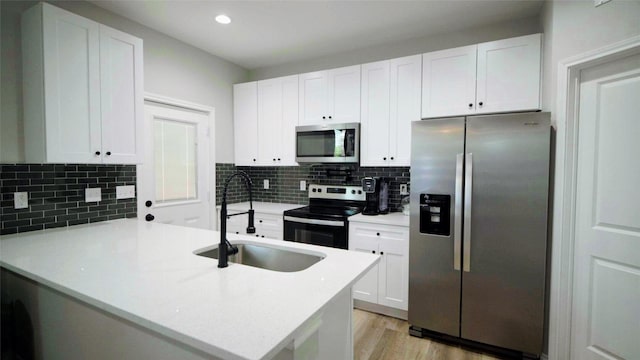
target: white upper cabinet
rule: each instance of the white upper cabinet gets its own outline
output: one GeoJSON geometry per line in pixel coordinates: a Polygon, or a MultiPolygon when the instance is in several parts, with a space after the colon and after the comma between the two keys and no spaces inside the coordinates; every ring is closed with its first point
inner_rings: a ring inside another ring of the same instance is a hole
{"type": "Polygon", "coordinates": [[[234,158],[236,166],[246,166],[257,165],[258,157],[258,105],[257,82],[248,82],[250,83],[234,84],[233,90],[234,128],[234,158]]]}
{"type": "Polygon", "coordinates": [[[423,54],[422,91],[422,117],[437,117],[441,116],[475,114],[476,76],[476,65],[477,45],[462,47],[423,54]]]}
{"type": "Polygon", "coordinates": [[[143,142],[138,139],[141,139],[143,122],[136,120],[144,118],[143,105],[143,67],[142,40],[128,34],[100,25],[101,108],[102,138],[102,147],[105,152],[104,163],[130,164],[142,162],[139,157],[143,152],[143,142]]]}
{"type": "Polygon", "coordinates": [[[303,74],[299,75],[299,125],[317,125],[331,123],[339,123],[360,122],[360,65],[352,66],[303,74]]]}
{"type": "Polygon", "coordinates": [[[258,81],[258,124],[257,128],[258,134],[258,165],[269,166],[293,166],[298,165],[295,161],[295,128],[298,122],[298,75],[258,81]]]}
{"type": "Polygon", "coordinates": [[[422,118],[516,111],[535,110],[540,109],[541,33],[519,37],[423,54],[422,118]]]}
{"type": "Polygon", "coordinates": [[[48,163],[106,163],[133,164],[142,162],[143,77],[142,40],[45,3],[40,3],[26,11],[22,17],[23,75],[25,134],[25,155],[27,162],[48,163]]]}
{"type": "Polygon", "coordinates": [[[541,48],[542,34],[535,34],[526,36],[478,44],[477,77],[477,90],[476,97],[478,113],[489,113],[540,109],[541,48]]]}
{"type": "Polygon", "coordinates": [[[416,55],[396,59],[366,64],[362,65],[361,138],[361,158],[360,165],[365,166],[410,166],[410,141],[411,121],[420,120],[421,78],[421,55],[416,55]]]}
{"type": "Polygon", "coordinates": [[[296,166],[295,157],[295,128],[298,122],[298,75],[289,76],[234,85],[234,136],[235,164],[239,166],[296,166]]]}

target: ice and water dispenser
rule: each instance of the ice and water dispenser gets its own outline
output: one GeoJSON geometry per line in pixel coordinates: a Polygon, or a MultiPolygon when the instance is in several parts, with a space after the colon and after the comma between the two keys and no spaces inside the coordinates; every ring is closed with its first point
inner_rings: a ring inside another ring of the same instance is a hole
{"type": "Polygon", "coordinates": [[[431,194],[420,194],[420,233],[450,236],[450,216],[451,196],[449,195],[431,194]]]}

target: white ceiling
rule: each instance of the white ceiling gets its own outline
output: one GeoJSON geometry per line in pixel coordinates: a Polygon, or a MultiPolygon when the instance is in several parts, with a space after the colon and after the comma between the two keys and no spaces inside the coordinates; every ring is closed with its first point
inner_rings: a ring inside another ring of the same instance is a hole
{"type": "Polygon", "coordinates": [[[542,5],[543,0],[459,0],[437,1],[433,0],[409,1],[224,1],[160,0],[135,1],[89,0],[94,4],[230,61],[248,69],[272,66],[372,46],[494,23],[510,19],[517,19],[537,15],[542,5]],[[220,12],[229,15],[233,22],[228,25],[220,25],[213,20],[220,12]]]}

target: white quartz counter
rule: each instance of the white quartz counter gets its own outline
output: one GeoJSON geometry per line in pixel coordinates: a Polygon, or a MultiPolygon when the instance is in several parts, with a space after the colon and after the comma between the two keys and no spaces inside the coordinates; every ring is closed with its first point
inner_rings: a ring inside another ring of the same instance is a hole
{"type": "Polygon", "coordinates": [[[405,215],[401,212],[393,212],[388,214],[371,216],[359,214],[354,215],[348,218],[350,222],[370,223],[374,224],[402,226],[409,227],[409,220],[410,216],[405,215]]]}
{"type": "MultiPolygon", "coordinates": [[[[261,202],[253,202],[253,208],[255,212],[278,215],[283,215],[284,211],[305,206],[300,204],[275,203],[261,202]]],[[[245,211],[249,209],[249,201],[245,202],[228,204],[227,207],[228,210],[241,211],[245,211]]],[[[220,205],[216,208],[220,209],[220,205]]]]}
{"type": "Polygon", "coordinates": [[[275,247],[296,249],[302,252],[322,254],[327,257],[301,272],[284,273],[231,263],[224,269],[217,268],[217,260],[194,255],[193,251],[218,244],[218,232],[127,219],[5,236],[0,241],[0,266],[115,315],[211,355],[227,359],[257,359],[270,358],[291,342],[296,332],[338,294],[348,288],[379,260],[372,254],[229,234],[229,240],[265,244],[275,247]]]}

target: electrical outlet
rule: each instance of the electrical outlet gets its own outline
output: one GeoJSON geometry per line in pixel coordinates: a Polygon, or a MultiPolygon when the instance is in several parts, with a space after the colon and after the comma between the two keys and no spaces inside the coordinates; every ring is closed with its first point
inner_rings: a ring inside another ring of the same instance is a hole
{"type": "Polygon", "coordinates": [[[28,208],[28,192],[15,192],[14,195],[14,208],[17,209],[21,209],[28,208]]]}
{"type": "Polygon", "coordinates": [[[306,191],[306,182],[305,180],[301,180],[300,183],[300,188],[298,188],[302,191],[306,191]]]}
{"type": "Polygon", "coordinates": [[[407,184],[400,184],[400,195],[408,195],[408,189],[407,184]]]}
{"type": "Polygon", "coordinates": [[[135,185],[128,185],[126,186],[116,186],[116,199],[123,199],[134,198],[135,196],[135,185]]]}
{"type": "Polygon", "coordinates": [[[86,188],[85,191],[85,202],[89,203],[90,202],[100,202],[101,200],[101,188],[97,187],[99,188],[86,188]]]}
{"type": "Polygon", "coordinates": [[[263,182],[263,188],[265,189],[269,189],[269,179],[264,179],[263,182]]]}

